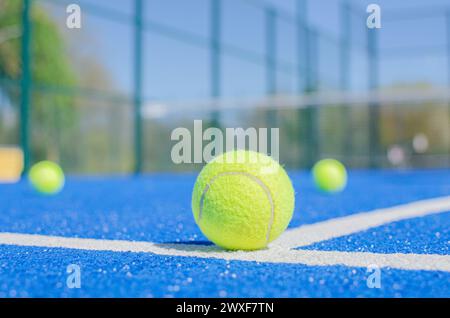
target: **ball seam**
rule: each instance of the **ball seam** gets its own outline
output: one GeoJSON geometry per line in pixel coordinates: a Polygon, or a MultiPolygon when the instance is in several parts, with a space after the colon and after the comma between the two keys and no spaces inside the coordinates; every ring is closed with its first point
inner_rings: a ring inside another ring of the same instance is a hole
{"type": "Polygon", "coordinates": [[[268,227],[266,237],[266,244],[268,244],[270,240],[270,236],[274,220],[275,209],[272,197],[270,190],[262,180],[255,176],[251,174],[244,172],[234,171],[229,171],[227,172],[223,172],[216,175],[207,183],[201,195],[199,205],[200,205],[199,210],[198,221],[200,222],[202,216],[203,208],[203,204],[206,195],[208,191],[216,179],[222,176],[227,175],[243,175],[249,178],[257,183],[263,190],[266,194],[270,204],[271,208],[271,213],[268,227]]]}

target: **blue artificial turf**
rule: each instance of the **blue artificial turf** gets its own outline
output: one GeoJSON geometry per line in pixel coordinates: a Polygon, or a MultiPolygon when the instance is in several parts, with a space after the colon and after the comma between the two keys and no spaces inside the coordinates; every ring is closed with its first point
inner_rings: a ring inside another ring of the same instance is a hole
{"type": "MultiPolygon", "coordinates": [[[[366,284],[366,269],[341,266],[320,267],[282,264],[260,264],[248,262],[161,256],[152,254],[103,252],[11,246],[0,246],[0,296],[30,296],[53,297],[89,296],[100,297],[118,296],[163,297],[180,296],[201,297],[206,296],[249,297],[355,297],[359,296],[386,297],[450,297],[450,273],[427,271],[408,271],[383,269],[382,289],[369,289],[366,284]],[[68,290],[65,284],[67,264],[80,264],[82,272],[82,289],[68,290]]],[[[155,174],[138,177],[69,177],[64,191],[55,197],[38,195],[25,181],[12,185],[0,185],[0,232],[28,233],[74,237],[134,240],[165,243],[170,242],[203,244],[207,241],[195,224],[190,209],[191,192],[195,179],[195,174],[155,174]]],[[[296,192],[296,210],[290,226],[295,227],[351,214],[450,194],[450,170],[430,170],[426,171],[352,171],[349,175],[349,184],[344,192],[334,195],[325,194],[315,190],[309,175],[303,172],[290,173],[296,192]]],[[[382,253],[427,253],[448,254],[449,226],[449,212],[394,223],[345,237],[319,243],[305,248],[345,251],[368,251],[382,253]]]]}
{"type": "Polygon", "coordinates": [[[345,236],[334,239],[320,242],[300,249],[336,251],[375,252],[376,253],[403,253],[450,255],[450,212],[440,214],[400,221],[368,230],[355,234],[345,236]]]}
{"type": "Polygon", "coordinates": [[[370,274],[363,268],[351,268],[343,266],[316,267],[301,265],[260,263],[236,261],[227,262],[223,260],[171,257],[140,253],[125,253],[80,251],[76,250],[5,246],[1,248],[0,265],[0,296],[45,297],[227,297],[449,297],[450,273],[419,271],[408,271],[385,269],[381,271],[381,289],[372,289],[367,287],[367,279],[370,274]],[[66,288],[67,266],[72,263],[81,266],[81,289],[66,288]]]}

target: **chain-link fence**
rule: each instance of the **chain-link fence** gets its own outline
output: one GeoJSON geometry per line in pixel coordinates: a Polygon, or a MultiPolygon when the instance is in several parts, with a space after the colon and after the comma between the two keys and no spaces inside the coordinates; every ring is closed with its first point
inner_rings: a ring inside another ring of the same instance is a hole
{"type": "MultiPolygon", "coordinates": [[[[447,105],[423,104],[415,108],[386,104],[335,105],[331,108],[318,104],[287,111],[270,105],[264,110],[247,109],[225,110],[205,107],[193,113],[183,109],[183,101],[208,99],[217,100],[250,96],[300,95],[338,91],[345,92],[382,91],[397,88],[383,43],[385,35],[392,36],[393,28],[384,27],[389,23],[402,23],[391,15],[380,30],[368,30],[366,9],[351,1],[340,1],[337,15],[339,30],[335,33],[325,31],[308,20],[308,0],[292,1],[292,11],[262,1],[250,0],[177,0],[77,1],[82,13],[82,29],[69,29],[66,24],[68,15],[67,8],[73,1],[57,0],[0,0],[0,34],[4,36],[0,46],[0,144],[21,144],[25,152],[27,164],[45,158],[60,161],[67,171],[94,173],[190,169],[194,167],[179,167],[170,162],[171,131],[180,125],[191,129],[193,119],[203,119],[205,126],[280,127],[281,158],[290,168],[308,167],[321,156],[337,156],[349,165],[360,167],[391,165],[387,155],[392,147],[400,147],[407,158],[400,165],[423,166],[448,166],[449,143],[449,115],[447,105]],[[419,153],[408,148],[417,134],[428,137],[429,148],[419,153]],[[165,109],[175,101],[179,108],[166,114],[165,109]]],[[[440,71],[448,69],[449,48],[440,52],[440,71]]],[[[413,64],[394,68],[408,79],[413,64]]],[[[397,48],[402,58],[419,48],[397,48]]],[[[416,90],[417,83],[413,80],[406,88],[416,90]]],[[[444,36],[449,25],[442,25],[444,36]]],[[[447,48],[450,41],[444,37],[447,48]]]]}

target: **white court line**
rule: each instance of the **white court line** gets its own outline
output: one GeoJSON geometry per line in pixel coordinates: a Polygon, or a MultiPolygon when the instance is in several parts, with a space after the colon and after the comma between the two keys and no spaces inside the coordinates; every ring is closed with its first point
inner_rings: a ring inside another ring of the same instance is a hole
{"type": "Polygon", "coordinates": [[[439,213],[450,211],[450,196],[423,200],[387,208],[379,209],[368,212],[364,212],[343,217],[331,219],[313,224],[301,226],[297,228],[288,230],[277,240],[272,244],[288,248],[292,248],[310,245],[319,242],[351,234],[363,231],[368,229],[397,221],[439,213]]]}
{"type": "Polygon", "coordinates": [[[14,233],[0,233],[0,244],[11,245],[62,248],[85,250],[124,252],[135,252],[152,253],[160,255],[208,258],[276,263],[301,264],[315,266],[327,266],[338,265],[364,267],[374,264],[380,267],[387,267],[408,270],[436,270],[450,272],[450,255],[406,254],[387,254],[350,252],[295,250],[290,249],[297,246],[305,246],[309,242],[316,242],[349,234],[398,220],[438,213],[450,210],[450,197],[442,197],[375,211],[336,219],[305,226],[287,232],[277,244],[273,244],[269,249],[252,252],[226,252],[214,246],[203,246],[184,244],[158,244],[146,242],[76,238],[14,233]],[[348,230],[342,227],[349,226],[348,230]],[[293,244],[296,239],[298,244],[293,244]]]}
{"type": "Polygon", "coordinates": [[[251,252],[227,252],[213,246],[201,246],[182,244],[158,244],[143,242],[73,238],[40,235],[9,233],[0,233],[0,244],[20,246],[28,246],[85,250],[123,252],[133,252],[152,253],[160,255],[187,257],[209,258],[231,260],[277,263],[302,264],[313,266],[329,266],[338,265],[364,267],[374,264],[380,267],[388,267],[407,270],[436,270],[450,272],[450,255],[397,254],[380,254],[374,253],[296,250],[283,249],[276,247],[266,250],[251,252]]]}

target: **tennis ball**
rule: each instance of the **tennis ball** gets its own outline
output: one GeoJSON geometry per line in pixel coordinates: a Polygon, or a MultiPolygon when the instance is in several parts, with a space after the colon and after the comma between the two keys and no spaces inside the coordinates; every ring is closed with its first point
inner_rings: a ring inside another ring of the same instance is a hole
{"type": "Polygon", "coordinates": [[[314,166],[312,170],[313,178],[315,183],[318,188],[326,192],[338,192],[344,189],[346,185],[347,181],[347,174],[345,166],[340,162],[334,159],[324,159],[317,162],[314,166]]]}
{"type": "Polygon", "coordinates": [[[49,161],[41,161],[32,166],[29,173],[28,177],[30,182],[35,189],[39,192],[45,194],[56,194],[63,188],[65,181],[63,170],[56,163],[49,161]]]}
{"type": "Polygon", "coordinates": [[[256,152],[239,150],[225,153],[217,157],[204,167],[197,178],[193,191],[192,200],[192,208],[195,220],[205,236],[218,246],[231,250],[255,250],[264,248],[270,242],[277,238],[287,227],[292,217],[294,206],[294,192],[291,181],[283,168],[273,159],[263,154],[256,152]]]}

